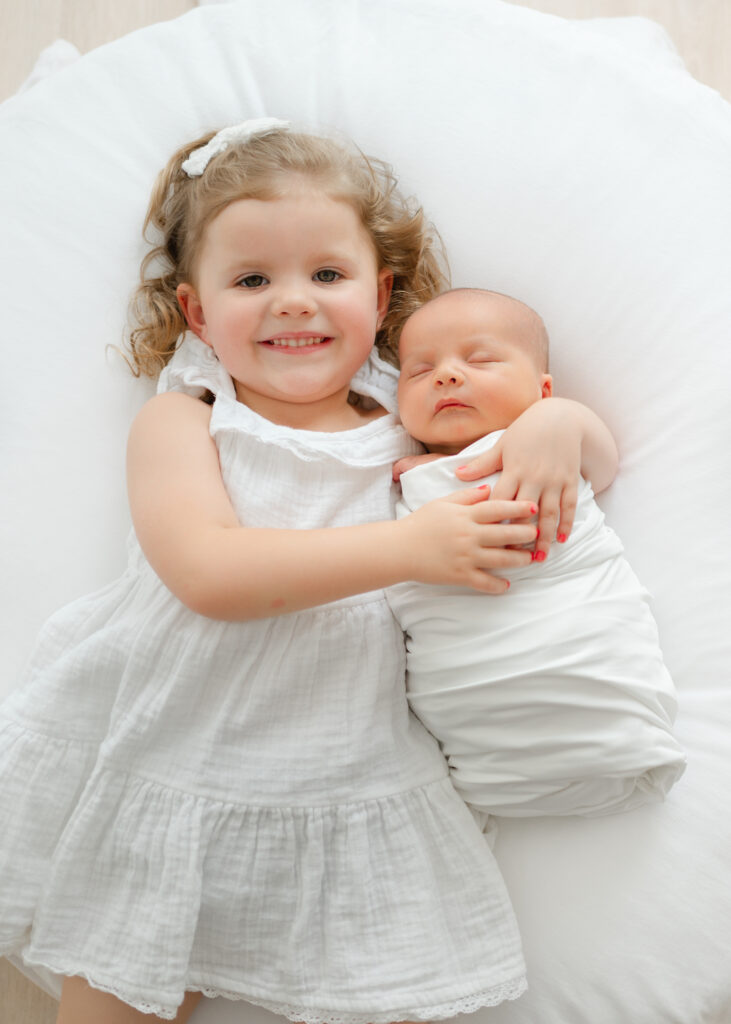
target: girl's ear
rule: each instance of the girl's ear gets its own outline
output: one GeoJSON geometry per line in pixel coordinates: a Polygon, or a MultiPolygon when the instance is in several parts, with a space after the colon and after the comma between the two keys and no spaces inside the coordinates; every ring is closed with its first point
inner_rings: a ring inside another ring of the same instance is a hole
{"type": "Polygon", "coordinates": [[[386,269],[379,271],[378,278],[377,311],[378,312],[377,327],[380,328],[387,313],[390,301],[394,278],[393,273],[386,269]]]}
{"type": "Polygon", "coordinates": [[[541,384],[542,398],[552,397],[553,389],[552,376],[548,374],[543,374],[541,377],[541,384]]]}
{"type": "Polygon", "coordinates": [[[205,343],[209,344],[206,335],[206,324],[201,303],[192,285],[188,283],[182,283],[177,287],[176,292],[177,299],[189,328],[194,333],[205,343]]]}

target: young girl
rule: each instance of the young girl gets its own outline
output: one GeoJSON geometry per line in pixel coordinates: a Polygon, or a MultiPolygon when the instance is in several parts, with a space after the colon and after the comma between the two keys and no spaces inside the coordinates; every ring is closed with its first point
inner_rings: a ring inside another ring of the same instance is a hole
{"type": "MultiPolygon", "coordinates": [[[[144,266],[131,352],[136,370],[160,374],[159,393],[139,414],[129,438],[129,492],[135,531],[127,573],[110,587],[61,611],[47,623],[24,686],[1,708],[0,758],[3,837],[0,841],[0,949],[66,975],[59,1024],[189,1018],[200,993],[246,999],[296,1020],[356,1024],[449,1016],[516,997],[525,986],[519,937],[505,889],[488,846],[451,784],[438,745],[406,709],[403,639],[381,588],[402,580],[464,584],[495,593],[506,585],[488,571],[525,565],[536,533],[527,520],[552,479],[559,493],[577,475],[583,444],[585,473],[606,444],[604,429],[586,409],[570,406],[565,423],[514,432],[518,449],[539,432],[543,442],[528,475],[510,465],[521,500],[484,502],[485,492],[472,489],[432,503],[401,522],[393,521],[392,462],[418,450],[395,416],[395,372],[373,353],[374,336],[387,351],[407,313],[439,290],[443,279],[420,212],[401,201],[387,168],[340,144],[268,121],[238,125],[186,147],[173,157],[156,186],[147,220],[163,234],[144,266]],[[558,436],[562,456],[549,455],[558,436]]],[[[559,505],[550,495],[541,505],[554,515],[559,505]]]]}

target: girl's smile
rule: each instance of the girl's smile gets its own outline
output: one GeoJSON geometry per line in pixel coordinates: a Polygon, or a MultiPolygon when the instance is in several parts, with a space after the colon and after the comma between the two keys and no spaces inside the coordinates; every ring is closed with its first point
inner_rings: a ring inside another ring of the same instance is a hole
{"type": "Polygon", "coordinates": [[[275,200],[244,199],[231,203],[207,226],[193,283],[179,285],[178,298],[191,329],[212,348],[233,379],[238,399],[271,421],[307,429],[344,429],[352,424],[352,408],[347,402],[351,378],[369,355],[377,330],[387,310],[392,274],[378,269],[374,247],[355,210],[347,203],[300,187],[291,194],[275,200]]]}
{"type": "Polygon", "coordinates": [[[281,347],[285,354],[293,354],[299,352],[305,348],[310,348],[324,344],[328,344],[331,339],[319,336],[313,336],[305,334],[291,335],[277,337],[263,340],[260,344],[270,345],[276,347],[281,347]]]}

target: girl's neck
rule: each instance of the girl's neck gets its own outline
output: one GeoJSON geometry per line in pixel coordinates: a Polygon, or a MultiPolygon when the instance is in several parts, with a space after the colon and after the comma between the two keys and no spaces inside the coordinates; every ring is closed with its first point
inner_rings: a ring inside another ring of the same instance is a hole
{"type": "Polygon", "coordinates": [[[373,409],[366,409],[348,401],[349,389],[320,401],[298,403],[248,394],[240,385],[236,384],[237,399],[262,417],[276,424],[300,430],[319,432],[338,432],[353,429],[363,425],[386,414],[386,410],[379,406],[373,409]]]}

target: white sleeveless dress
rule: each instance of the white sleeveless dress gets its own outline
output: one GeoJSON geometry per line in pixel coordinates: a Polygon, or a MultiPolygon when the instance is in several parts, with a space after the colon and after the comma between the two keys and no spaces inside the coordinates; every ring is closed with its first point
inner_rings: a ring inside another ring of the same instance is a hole
{"type": "MultiPolygon", "coordinates": [[[[155,576],[132,537],[128,570],[116,583],[59,611],[44,627],[24,685],[0,707],[0,954],[12,953],[64,975],[79,975],[142,1011],[172,1020],[186,989],[244,999],[308,1024],[357,1024],[450,1016],[519,996],[526,984],[519,935],[506,891],[487,842],[453,788],[436,742],[407,709],[402,635],[380,590],[268,620],[234,623],[207,620],[185,608],[155,576]]],[[[389,470],[394,459],[417,450],[392,412],[357,429],[335,433],[304,432],[272,424],[236,401],[232,382],[207,346],[188,336],[161,377],[160,390],[215,393],[210,429],[219,451],[224,481],[241,522],[252,527],[322,528],[390,518],[395,508],[389,470]]],[[[395,372],[374,356],[354,380],[353,388],[394,410],[395,372]]]]}

